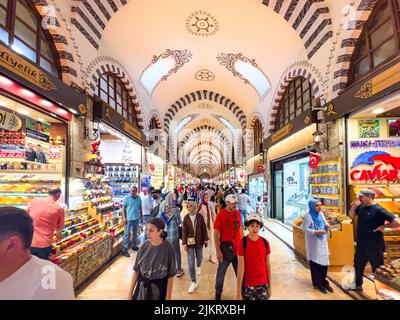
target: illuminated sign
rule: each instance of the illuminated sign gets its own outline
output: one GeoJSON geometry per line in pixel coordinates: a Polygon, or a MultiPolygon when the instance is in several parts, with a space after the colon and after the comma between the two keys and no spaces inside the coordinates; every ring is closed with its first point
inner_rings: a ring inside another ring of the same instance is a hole
{"type": "Polygon", "coordinates": [[[350,141],[350,148],[355,149],[363,148],[367,149],[372,148],[399,148],[400,146],[400,140],[358,140],[354,141],[350,141]]]}
{"type": "Polygon", "coordinates": [[[400,180],[400,157],[395,157],[386,152],[380,151],[369,151],[361,154],[355,159],[351,167],[350,176],[351,181],[389,181],[391,182],[400,180]],[[357,167],[367,165],[370,167],[368,168],[357,169],[357,167]]]}

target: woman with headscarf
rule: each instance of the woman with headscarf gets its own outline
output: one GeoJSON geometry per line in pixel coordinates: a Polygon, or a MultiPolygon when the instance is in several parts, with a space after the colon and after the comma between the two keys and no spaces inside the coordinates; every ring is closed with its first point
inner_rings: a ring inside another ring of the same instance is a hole
{"type": "Polygon", "coordinates": [[[176,273],[176,265],[173,248],[169,242],[165,240],[167,236],[165,230],[165,223],[159,218],[152,218],[146,226],[147,240],[140,247],[136,259],[130,289],[128,295],[128,300],[171,300],[173,282],[173,278],[176,273]]]}
{"type": "Polygon", "coordinates": [[[209,261],[215,264],[216,264],[216,254],[213,235],[214,233],[215,213],[212,209],[209,203],[209,198],[208,194],[204,192],[202,195],[200,203],[197,210],[198,213],[202,214],[207,227],[209,242],[208,247],[209,257],[209,261]]]}
{"type": "Polygon", "coordinates": [[[333,292],[333,290],[330,286],[326,278],[329,264],[330,264],[329,259],[328,238],[327,237],[329,229],[329,225],[326,221],[321,209],[322,205],[321,201],[313,199],[310,199],[308,203],[309,208],[309,212],[306,214],[302,223],[302,228],[306,234],[306,238],[307,260],[309,261],[311,274],[312,283],[315,289],[318,289],[321,293],[333,292]]]}
{"type": "Polygon", "coordinates": [[[174,193],[169,193],[166,197],[166,199],[162,202],[160,210],[161,210],[160,217],[164,222],[166,226],[167,238],[166,238],[171,244],[174,250],[175,254],[177,270],[177,277],[180,277],[184,274],[184,270],[182,269],[181,256],[179,236],[180,236],[180,227],[182,223],[181,215],[179,208],[175,205],[174,193]]]}

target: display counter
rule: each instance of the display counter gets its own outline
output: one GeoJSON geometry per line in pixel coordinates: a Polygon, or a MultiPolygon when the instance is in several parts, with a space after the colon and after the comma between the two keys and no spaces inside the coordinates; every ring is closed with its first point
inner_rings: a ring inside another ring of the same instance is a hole
{"type": "MultiPolygon", "coordinates": [[[[334,228],[329,234],[328,239],[328,243],[330,254],[330,271],[333,271],[347,265],[353,265],[354,256],[355,250],[354,245],[353,228],[353,224],[342,224],[334,228]]],[[[305,233],[300,226],[293,225],[293,242],[296,252],[305,258],[307,256],[305,240],[305,233]]]]}

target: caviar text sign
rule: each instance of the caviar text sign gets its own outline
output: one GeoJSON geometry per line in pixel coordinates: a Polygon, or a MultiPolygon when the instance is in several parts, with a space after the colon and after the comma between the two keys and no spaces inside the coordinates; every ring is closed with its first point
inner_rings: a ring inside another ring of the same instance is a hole
{"type": "Polygon", "coordinates": [[[348,149],[349,177],[350,183],[358,184],[361,183],[387,183],[400,182],[400,137],[394,137],[389,135],[388,127],[388,119],[384,118],[377,119],[382,129],[379,136],[375,138],[360,139],[358,129],[359,120],[348,119],[348,149]]]}

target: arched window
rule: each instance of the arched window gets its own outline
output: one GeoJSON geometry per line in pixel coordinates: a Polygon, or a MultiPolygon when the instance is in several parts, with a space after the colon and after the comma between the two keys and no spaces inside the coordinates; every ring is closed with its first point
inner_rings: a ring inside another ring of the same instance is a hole
{"type": "Polygon", "coordinates": [[[352,57],[349,82],[352,83],[375,68],[383,64],[400,53],[400,0],[385,0],[378,2],[363,29],[361,36],[357,42],[355,50],[352,57]]]}
{"type": "Polygon", "coordinates": [[[254,152],[255,154],[259,154],[263,150],[259,147],[262,145],[263,141],[263,132],[262,125],[259,119],[256,119],[254,122],[253,126],[254,134],[254,152]]]}
{"type": "Polygon", "coordinates": [[[98,84],[98,96],[110,106],[114,109],[131,123],[137,125],[138,123],[135,109],[134,104],[130,95],[128,91],[123,83],[119,77],[112,73],[104,73],[100,78],[98,84]]]}
{"type": "Polygon", "coordinates": [[[59,57],[52,39],[48,31],[42,27],[42,18],[33,5],[32,1],[22,0],[0,0],[0,40],[4,43],[12,48],[16,52],[24,56],[50,73],[59,78],[61,77],[59,57]]]}
{"type": "Polygon", "coordinates": [[[162,129],[159,126],[157,121],[155,117],[153,117],[150,122],[150,126],[149,128],[150,130],[155,129],[162,129]]]}
{"type": "Polygon", "coordinates": [[[310,82],[306,79],[302,77],[297,77],[290,81],[283,95],[278,108],[278,113],[276,119],[275,126],[275,130],[278,130],[283,127],[287,124],[305,111],[316,105],[316,101],[312,93],[312,88],[310,82]]]}

